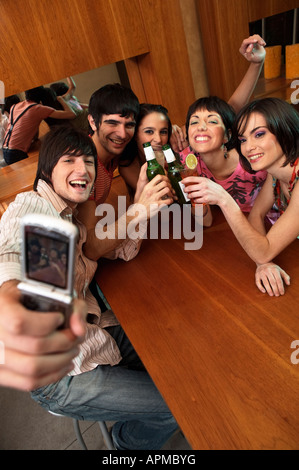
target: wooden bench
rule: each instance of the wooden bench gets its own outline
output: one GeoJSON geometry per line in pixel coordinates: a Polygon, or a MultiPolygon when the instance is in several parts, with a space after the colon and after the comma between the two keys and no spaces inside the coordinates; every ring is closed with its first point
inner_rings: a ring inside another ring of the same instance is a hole
{"type": "Polygon", "coordinates": [[[21,192],[32,190],[36,172],[38,161],[33,159],[30,163],[25,163],[21,169],[19,166],[15,167],[13,166],[18,164],[22,162],[8,166],[14,168],[7,168],[7,171],[1,171],[6,169],[6,167],[1,169],[0,176],[0,203],[8,203],[12,201],[15,197],[15,196],[21,192]]]}
{"type": "Polygon", "coordinates": [[[8,166],[0,169],[0,217],[7,207],[9,203],[15,199],[16,195],[22,192],[32,190],[37,168],[38,160],[38,152],[35,152],[26,159],[8,166]]]}

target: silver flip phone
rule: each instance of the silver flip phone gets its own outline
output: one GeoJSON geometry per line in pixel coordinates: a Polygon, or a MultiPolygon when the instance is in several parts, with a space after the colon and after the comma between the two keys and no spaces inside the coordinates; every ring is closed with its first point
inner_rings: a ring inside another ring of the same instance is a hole
{"type": "Polygon", "coordinates": [[[28,214],[21,219],[21,256],[22,280],[18,287],[22,294],[22,302],[26,308],[45,312],[52,311],[58,311],[64,314],[65,320],[63,327],[67,327],[69,322],[74,294],[73,290],[75,263],[75,252],[78,235],[78,228],[71,223],[55,217],[38,214],[28,214]]]}

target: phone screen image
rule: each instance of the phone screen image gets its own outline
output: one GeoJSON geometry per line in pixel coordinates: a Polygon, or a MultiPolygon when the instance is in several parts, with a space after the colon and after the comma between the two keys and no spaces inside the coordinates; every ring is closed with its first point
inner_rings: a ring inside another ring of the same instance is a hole
{"type": "Polygon", "coordinates": [[[68,255],[69,245],[68,238],[54,232],[49,235],[45,235],[41,229],[35,227],[33,228],[27,226],[25,231],[26,235],[26,269],[27,277],[30,279],[55,286],[61,288],[67,288],[68,270],[68,255]]]}

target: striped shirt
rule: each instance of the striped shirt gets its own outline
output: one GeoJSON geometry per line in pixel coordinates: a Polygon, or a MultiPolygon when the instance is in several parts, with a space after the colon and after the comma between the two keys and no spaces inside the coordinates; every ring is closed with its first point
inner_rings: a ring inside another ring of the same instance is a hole
{"type": "MultiPolygon", "coordinates": [[[[38,213],[52,216],[73,222],[79,229],[79,240],[77,245],[75,266],[76,268],[74,285],[78,297],[86,301],[89,313],[85,340],[80,347],[80,353],[74,361],[74,370],[68,375],[76,375],[93,369],[99,365],[116,365],[121,359],[121,355],[115,341],[104,328],[111,326],[118,325],[118,321],[111,310],[102,313],[96,300],[88,288],[97,268],[97,262],[90,260],[84,255],[82,247],[86,239],[86,228],[75,216],[64,200],[60,198],[46,182],[39,180],[36,192],[32,191],[19,194],[3,215],[0,221],[0,286],[5,282],[11,280],[21,280],[20,249],[20,218],[29,213],[38,213]]],[[[139,252],[140,240],[127,239],[108,257],[113,258],[120,257],[126,260],[133,258],[139,252]]]]}
{"type": "Polygon", "coordinates": [[[98,156],[97,163],[97,177],[95,182],[94,187],[89,198],[91,200],[95,200],[96,204],[97,205],[101,204],[105,202],[109,194],[111,188],[114,170],[118,167],[118,158],[114,158],[109,164],[107,168],[103,165],[98,156]]]}

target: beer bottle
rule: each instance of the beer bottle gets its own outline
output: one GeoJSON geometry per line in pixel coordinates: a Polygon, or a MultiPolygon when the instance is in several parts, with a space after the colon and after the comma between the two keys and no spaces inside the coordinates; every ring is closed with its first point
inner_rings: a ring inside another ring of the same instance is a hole
{"type": "Polygon", "coordinates": [[[178,202],[181,206],[182,204],[191,203],[187,196],[184,192],[180,183],[182,179],[180,172],[184,167],[177,161],[173,152],[169,144],[165,144],[162,148],[166,160],[168,165],[168,177],[175,192],[178,199],[178,202]]]}
{"type": "Polygon", "coordinates": [[[150,143],[151,142],[148,142],[143,144],[144,151],[148,166],[147,169],[147,176],[149,181],[151,181],[155,176],[159,174],[161,175],[165,175],[164,169],[163,168],[158,162],[156,159],[154,151],[150,143]]]}

